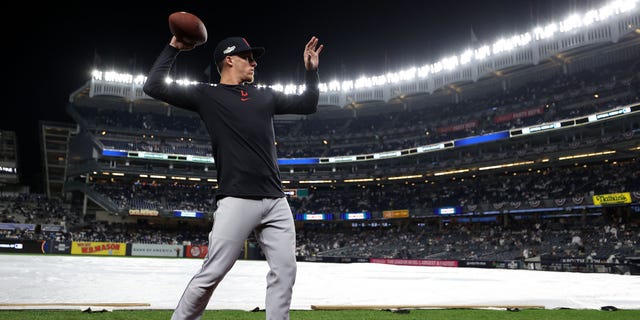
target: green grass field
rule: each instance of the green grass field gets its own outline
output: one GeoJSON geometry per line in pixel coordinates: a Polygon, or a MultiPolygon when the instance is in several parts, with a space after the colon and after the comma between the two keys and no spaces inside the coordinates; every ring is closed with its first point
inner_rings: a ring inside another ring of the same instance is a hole
{"type": "MultiPolygon", "coordinates": [[[[291,320],[420,320],[552,320],[631,320],[640,319],[640,310],[623,310],[611,311],[560,309],[556,310],[530,309],[510,311],[504,310],[464,309],[442,309],[432,310],[416,309],[410,310],[295,310],[291,312],[291,320]]],[[[79,310],[8,310],[0,311],[0,320],[167,320],[171,318],[172,310],[119,310],[103,312],[94,312],[101,309],[94,309],[93,312],[83,312],[79,310]]],[[[255,312],[235,310],[208,310],[201,319],[222,320],[265,320],[265,313],[261,311],[255,312]]]]}

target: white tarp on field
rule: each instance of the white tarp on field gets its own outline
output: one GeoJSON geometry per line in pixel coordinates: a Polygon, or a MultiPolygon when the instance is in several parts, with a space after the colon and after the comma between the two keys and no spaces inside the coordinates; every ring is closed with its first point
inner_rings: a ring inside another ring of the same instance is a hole
{"type": "MultiPolygon", "coordinates": [[[[512,305],[541,306],[548,308],[599,309],[603,306],[614,306],[621,309],[640,309],[640,276],[626,275],[494,269],[404,266],[363,263],[344,264],[300,262],[292,303],[293,310],[307,310],[314,306],[344,305],[349,306],[375,305],[392,306],[504,306],[512,305]]],[[[202,259],[100,257],[15,255],[4,254],[0,256],[0,309],[33,308],[49,308],[53,305],[74,309],[83,304],[88,306],[107,303],[146,304],[145,309],[173,309],[187,283],[202,263],[202,259]]],[[[214,293],[207,309],[229,309],[250,310],[258,307],[264,310],[265,279],[268,268],[266,262],[240,260],[233,268],[214,293]]]]}

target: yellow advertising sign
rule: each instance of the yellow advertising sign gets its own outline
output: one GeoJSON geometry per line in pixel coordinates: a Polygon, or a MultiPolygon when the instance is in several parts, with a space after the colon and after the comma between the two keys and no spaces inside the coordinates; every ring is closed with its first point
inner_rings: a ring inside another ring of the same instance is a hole
{"type": "Polygon", "coordinates": [[[102,242],[79,242],[73,241],[71,247],[71,254],[84,255],[103,255],[126,256],[126,243],[102,242]]]}
{"type": "Polygon", "coordinates": [[[620,204],[631,203],[631,195],[628,191],[623,193],[604,194],[600,195],[594,195],[593,198],[594,205],[605,205],[620,204]]]}
{"type": "Polygon", "coordinates": [[[409,216],[409,210],[405,209],[401,210],[387,210],[383,211],[383,218],[408,218],[409,216]]]}
{"type": "Polygon", "coordinates": [[[158,210],[150,209],[129,209],[129,215],[134,216],[158,216],[159,214],[158,210]]]}

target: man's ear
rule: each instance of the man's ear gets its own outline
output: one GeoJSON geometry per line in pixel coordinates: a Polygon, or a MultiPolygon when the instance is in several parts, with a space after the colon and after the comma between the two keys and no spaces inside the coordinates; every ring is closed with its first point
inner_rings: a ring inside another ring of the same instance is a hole
{"type": "Polygon", "coordinates": [[[218,68],[218,73],[221,73],[223,69],[225,64],[230,64],[232,63],[231,58],[231,56],[225,56],[220,62],[217,66],[218,68]]]}

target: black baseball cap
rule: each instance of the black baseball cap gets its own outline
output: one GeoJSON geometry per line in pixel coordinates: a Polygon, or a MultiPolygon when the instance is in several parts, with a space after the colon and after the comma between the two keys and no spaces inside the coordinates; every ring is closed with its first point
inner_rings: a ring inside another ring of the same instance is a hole
{"type": "Polygon", "coordinates": [[[216,65],[220,63],[226,56],[231,56],[243,52],[251,51],[253,55],[254,59],[256,59],[262,55],[266,50],[262,47],[251,47],[246,39],[242,37],[230,37],[220,41],[217,45],[214,52],[214,61],[216,65]]]}

